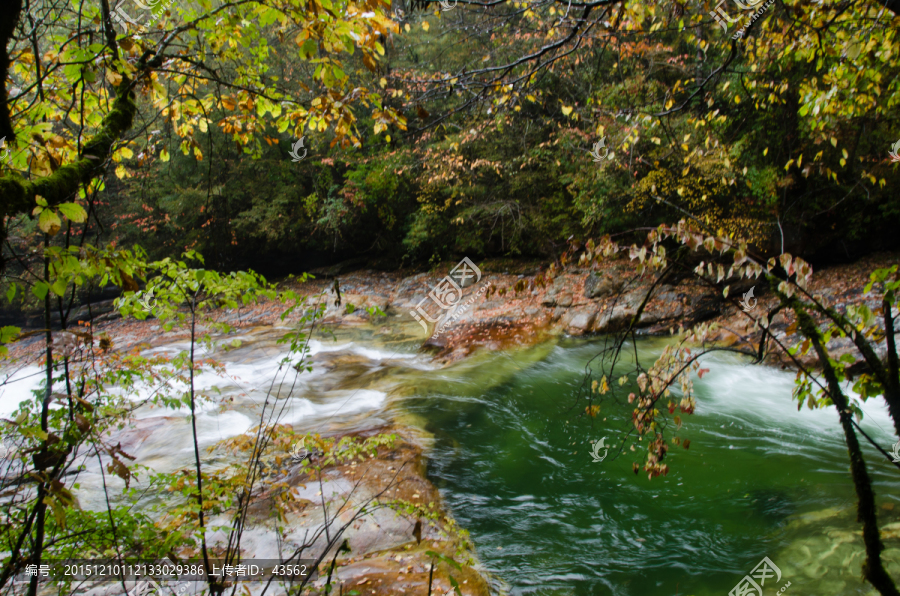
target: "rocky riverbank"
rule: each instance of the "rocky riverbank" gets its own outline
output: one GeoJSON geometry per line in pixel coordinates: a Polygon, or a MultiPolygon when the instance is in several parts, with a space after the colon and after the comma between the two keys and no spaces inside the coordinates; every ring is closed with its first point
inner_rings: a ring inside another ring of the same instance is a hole
{"type": "MultiPolygon", "coordinates": [[[[355,325],[378,321],[381,315],[413,320],[413,313],[425,310],[431,323],[420,328],[423,348],[433,350],[438,361],[460,360],[479,348],[498,349],[506,346],[540,342],[549,335],[564,334],[575,336],[612,333],[627,328],[654,282],[651,276],[637,274],[636,263],[622,257],[590,270],[571,266],[558,272],[548,284],[539,282],[547,263],[522,261],[489,261],[479,264],[480,280],[465,287],[450,308],[441,308],[428,295],[449,273],[452,263],[428,272],[357,270],[346,272],[343,264],[311,271],[315,278],[303,283],[292,281],[282,284],[306,296],[308,306],[325,305],[324,324],[355,325]]],[[[760,334],[738,304],[743,293],[753,290],[754,313],[767,312],[777,303],[764,283],[746,279],[733,285],[727,299],[691,277],[676,282],[657,285],[636,325],[637,333],[661,336],[706,320],[716,324],[713,340],[729,345],[753,345],[760,334]]],[[[898,253],[875,254],[852,264],[832,267],[815,272],[808,292],[826,298],[839,312],[851,305],[865,303],[873,310],[880,309],[880,301],[862,292],[872,270],[900,262],[898,253]]],[[[126,348],[159,338],[155,321],[122,321],[109,300],[79,308],[70,318],[71,322],[93,315],[94,335],[107,334],[118,348],[126,348]]],[[[284,307],[271,301],[222,312],[217,318],[238,327],[278,324],[284,307]]],[[[777,314],[770,323],[776,339],[790,343],[797,340],[790,314],[777,314]]],[[[10,346],[11,355],[18,358],[34,351],[43,338],[38,334],[10,346]]],[[[34,317],[20,323],[27,328],[40,324],[34,317]]],[[[180,337],[178,331],[165,334],[167,340],[180,337]]],[[[850,339],[838,340],[849,347],[850,339]]]]}
{"type": "MultiPolygon", "coordinates": [[[[606,263],[602,269],[567,268],[556,274],[550,284],[540,284],[541,263],[481,263],[481,279],[464,289],[454,308],[437,309],[428,294],[449,272],[449,267],[407,276],[400,273],[361,271],[340,275],[326,269],[316,272],[321,276],[307,287],[325,292],[326,322],[357,325],[372,316],[366,309],[375,306],[389,316],[412,317],[418,306],[430,307],[430,319],[437,321],[421,331],[424,349],[433,349],[438,361],[460,360],[479,348],[498,349],[524,343],[536,343],[553,334],[585,335],[614,333],[628,327],[653,284],[653,277],[636,273],[636,263],[623,258],[606,263]],[[334,288],[334,279],[340,289],[340,302],[334,288]]],[[[706,320],[716,324],[711,337],[716,343],[756,348],[761,334],[739,304],[743,294],[753,290],[754,316],[772,309],[777,302],[765,283],[747,279],[733,284],[728,298],[710,291],[709,287],[692,278],[657,286],[636,324],[637,333],[662,336],[706,320]]],[[[881,301],[862,292],[873,269],[891,266],[900,260],[896,253],[877,254],[852,264],[836,266],[815,273],[808,292],[825,298],[838,310],[864,303],[877,312],[881,301]]],[[[778,313],[770,323],[776,340],[790,346],[800,340],[790,313],[778,313]]],[[[852,351],[850,338],[834,339],[835,356],[852,351]]]]}

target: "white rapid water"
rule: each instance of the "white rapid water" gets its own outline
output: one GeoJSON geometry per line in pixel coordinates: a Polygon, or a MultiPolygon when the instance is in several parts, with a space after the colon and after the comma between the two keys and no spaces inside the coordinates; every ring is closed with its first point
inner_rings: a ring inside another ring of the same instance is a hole
{"type": "MultiPolygon", "coordinates": [[[[198,446],[209,470],[225,465],[221,455],[206,456],[206,449],[220,441],[243,434],[259,424],[263,403],[268,403],[267,413],[278,412],[278,422],[292,425],[296,432],[326,432],[337,427],[351,429],[373,423],[386,406],[388,393],[397,381],[381,381],[378,373],[386,368],[415,371],[435,369],[428,358],[408,346],[392,351],[372,344],[364,345],[355,341],[310,339],[304,362],[313,369],[299,373],[285,360],[287,345],[273,342],[280,329],[268,329],[263,332],[242,337],[244,347],[211,354],[198,344],[195,349],[196,359],[215,357],[224,366],[224,371],[205,370],[194,376],[195,392],[207,398],[196,401],[198,446]]],[[[140,384],[123,395],[138,406],[134,413],[135,423],[112,437],[113,443],[121,441],[126,452],[136,457],[136,463],[158,472],[170,472],[192,464],[194,456],[189,406],[182,405],[176,409],[151,405],[148,401],[162,389],[157,385],[140,384]]],[[[2,372],[0,390],[0,417],[11,418],[22,401],[34,399],[31,392],[41,387],[45,373],[36,365],[2,372]]],[[[85,467],[78,477],[81,489],[77,491],[82,507],[105,508],[102,489],[103,479],[95,457],[78,458],[85,467]]],[[[174,357],[190,349],[190,343],[179,341],[145,350],[141,355],[174,357]]],[[[166,388],[170,396],[179,397],[190,387],[185,383],[171,380],[166,388]]],[[[113,487],[124,486],[120,479],[107,473],[104,482],[113,487]]],[[[63,393],[65,385],[57,383],[53,390],[63,393]]]]}
{"type": "MultiPolygon", "coordinates": [[[[701,367],[711,369],[701,379],[694,379],[695,388],[702,394],[702,399],[698,399],[697,416],[712,412],[742,422],[752,421],[756,425],[798,434],[817,436],[830,441],[844,441],[835,406],[811,410],[804,404],[798,412],[798,402],[790,398],[795,387],[796,372],[773,367],[748,364],[744,358],[737,355],[718,352],[704,357],[701,367]]],[[[884,399],[878,397],[859,404],[864,414],[861,425],[872,438],[886,444],[895,442],[893,427],[884,399]]],[[[844,388],[848,396],[859,397],[848,384],[844,388]]]]}

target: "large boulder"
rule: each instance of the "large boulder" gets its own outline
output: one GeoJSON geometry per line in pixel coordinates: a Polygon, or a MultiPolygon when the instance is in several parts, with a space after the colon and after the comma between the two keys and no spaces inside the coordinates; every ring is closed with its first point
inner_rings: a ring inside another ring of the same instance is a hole
{"type": "Polygon", "coordinates": [[[599,333],[610,333],[622,330],[627,327],[636,313],[636,309],[632,308],[625,304],[617,304],[617,305],[602,312],[593,322],[593,331],[599,333]]]}
{"type": "Polygon", "coordinates": [[[583,335],[591,331],[596,315],[596,305],[590,305],[586,307],[578,307],[571,309],[565,318],[566,332],[572,335],[583,335]]]}
{"type": "Polygon", "coordinates": [[[612,295],[621,290],[623,284],[622,280],[609,272],[590,272],[585,279],[585,296],[590,299],[604,298],[612,295]]]}

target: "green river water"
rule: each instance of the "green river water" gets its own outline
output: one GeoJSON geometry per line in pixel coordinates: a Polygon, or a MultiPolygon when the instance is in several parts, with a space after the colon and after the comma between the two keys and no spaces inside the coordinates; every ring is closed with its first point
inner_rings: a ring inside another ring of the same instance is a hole
{"type": "MultiPolygon", "coordinates": [[[[419,385],[419,394],[405,406],[419,415],[436,438],[428,474],[440,489],[460,524],[469,530],[486,567],[497,574],[513,594],[646,596],[653,595],[725,595],[767,555],[783,574],[781,583],[762,585],[764,594],[774,594],[790,580],[786,593],[808,596],[869,593],[872,589],[858,581],[862,546],[854,516],[855,498],[849,475],[846,450],[834,410],[798,412],[790,397],[794,374],[749,364],[734,355],[712,355],[703,362],[711,372],[695,382],[698,406],[679,434],[691,440],[690,449],[670,448],[670,474],[651,480],[631,469],[641,452],[611,453],[602,463],[591,460],[589,440],[607,437],[606,444],[619,445],[630,424],[630,409],[604,411],[595,421],[578,415],[585,403],[572,407],[588,361],[598,352],[598,341],[569,340],[514,352],[488,352],[419,385]]],[[[900,493],[895,471],[868,446],[867,452],[880,503],[891,507],[900,493]]],[[[879,404],[868,403],[863,427],[886,447],[893,442],[890,423],[879,404]]],[[[647,339],[638,344],[642,359],[660,352],[662,341],[647,339]]],[[[885,554],[895,575],[899,563],[896,539],[885,554]]],[[[892,511],[880,508],[882,526],[898,520],[892,511]]]]}
{"type": "MultiPolygon", "coordinates": [[[[338,330],[335,337],[318,337],[313,346],[314,371],[276,381],[276,393],[290,401],[286,420],[299,431],[327,432],[368,428],[392,421],[418,426],[434,439],[428,450],[428,475],[459,524],[469,531],[481,564],[498,591],[519,595],[725,596],[766,556],[780,570],[781,578],[771,577],[762,585],[764,595],[811,596],[874,594],[859,578],[863,552],[846,452],[834,410],[799,411],[791,398],[794,373],[748,363],[737,356],[718,352],[702,362],[711,371],[695,383],[697,409],[678,434],[691,441],[690,450],[671,446],[668,476],[652,479],[632,473],[632,462],[643,462],[643,453],[611,450],[601,463],[589,455],[591,439],[618,447],[630,427],[630,407],[605,409],[593,420],[580,415],[586,402],[574,402],[587,364],[603,346],[600,339],[563,339],[511,350],[482,350],[462,361],[442,368],[418,350],[421,331],[414,325],[408,328],[362,327],[338,330]]],[[[284,332],[269,327],[243,332],[244,347],[218,354],[240,382],[232,386],[215,378],[197,378],[198,387],[215,387],[227,406],[205,408],[197,415],[201,447],[249,430],[285,348],[274,340],[284,332]]],[[[134,450],[139,462],[162,471],[189,464],[192,453],[187,412],[141,412],[143,418],[165,415],[134,450]]],[[[895,468],[864,442],[869,470],[875,484],[881,528],[888,533],[884,558],[894,578],[900,574],[900,514],[900,487],[895,468]]],[[[862,427],[887,450],[895,440],[882,403],[866,403],[862,427]]],[[[21,381],[8,384],[0,398],[0,414],[7,415],[40,379],[37,369],[21,371],[21,381]]],[[[102,507],[99,473],[86,469],[79,497],[84,507],[102,507]]],[[[638,352],[647,365],[669,340],[647,338],[638,343],[638,352]]],[[[182,343],[156,347],[173,354],[187,347],[182,343]]]]}

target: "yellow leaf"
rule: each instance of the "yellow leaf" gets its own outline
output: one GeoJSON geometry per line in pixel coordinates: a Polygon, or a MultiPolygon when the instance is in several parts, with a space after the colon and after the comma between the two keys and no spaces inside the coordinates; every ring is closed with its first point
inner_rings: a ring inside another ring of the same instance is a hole
{"type": "Polygon", "coordinates": [[[833,146],[836,147],[837,145],[837,140],[835,137],[831,137],[830,141],[833,146]]]}
{"type": "Polygon", "coordinates": [[[168,162],[170,158],[169,152],[165,149],[162,149],[160,153],[160,158],[162,162],[168,162]]]}
{"type": "Polygon", "coordinates": [[[740,96],[736,94],[734,97],[734,103],[739,104],[741,103],[740,96]]]}
{"type": "Polygon", "coordinates": [[[562,111],[565,116],[569,116],[572,112],[573,111],[573,107],[563,106],[562,111]]]}
{"type": "Polygon", "coordinates": [[[118,86],[122,80],[122,76],[114,71],[107,69],[106,72],[106,78],[109,83],[114,86],[118,86]]]}
{"type": "Polygon", "coordinates": [[[422,26],[423,30],[428,31],[430,27],[429,23],[427,21],[423,21],[422,24],[422,26]]]}
{"type": "Polygon", "coordinates": [[[387,80],[386,79],[382,77],[379,82],[379,85],[382,87],[380,88],[385,88],[387,84],[387,80]]]}
{"type": "Polygon", "coordinates": [[[126,170],[124,166],[120,164],[116,168],[115,172],[116,176],[120,179],[123,179],[126,175],[126,170]]]}
{"type": "Polygon", "coordinates": [[[768,149],[768,147],[764,150],[763,155],[765,156],[767,155],[769,147],[768,149]]]}
{"type": "Polygon", "coordinates": [[[133,152],[130,148],[126,147],[122,147],[119,149],[119,153],[122,158],[129,159],[133,157],[133,152]]]}

